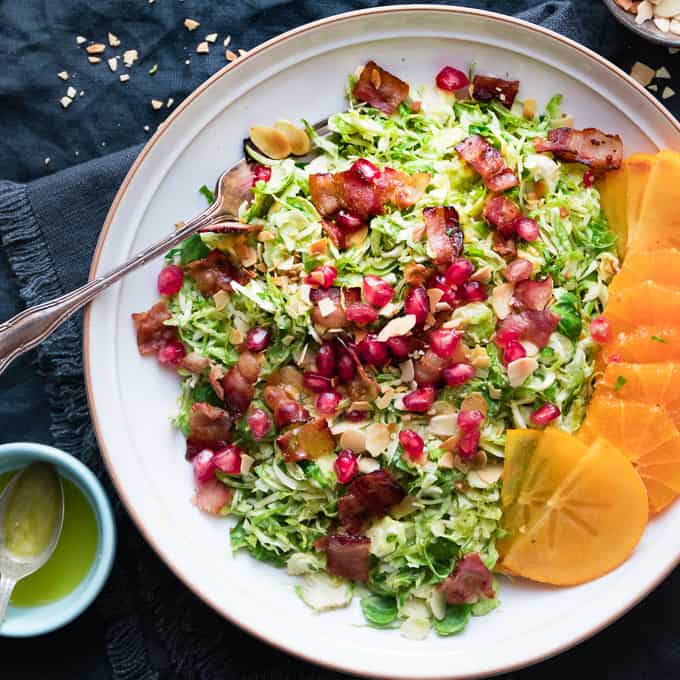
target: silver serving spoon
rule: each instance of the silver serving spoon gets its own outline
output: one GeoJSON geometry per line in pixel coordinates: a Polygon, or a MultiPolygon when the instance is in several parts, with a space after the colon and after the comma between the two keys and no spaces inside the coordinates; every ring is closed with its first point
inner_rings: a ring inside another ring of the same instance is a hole
{"type": "MultiPolygon", "coordinates": [[[[68,318],[106,289],[130,272],[142,266],[155,257],[164,253],[197,231],[229,233],[255,231],[261,227],[238,222],[239,205],[252,198],[252,172],[245,159],[241,159],[223,173],[217,180],[214,203],[201,213],[184,224],[177,231],[139,253],[134,257],[110,272],[89,282],[76,290],[37,306],[27,309],[0,325],[0,375],[5,370],[12,360],[38,345],[68,318]]],[[[318,149],[313,149],[309,154],[294,158],[298,162],[308,162],[318,155],[318,149]]],[[[319,135],[327,134],[327,119],[313,126],[319,135]]]]}
{"type": "Polygon", "coordinates": [[[53,465],[41,461],[28,466],[14,477],[0,495],[0,626],[4,620],[11,595],[17,582],[41,568],[53,554],[61,535],[64,513],[64,495],[61,480],[53,465]]]}

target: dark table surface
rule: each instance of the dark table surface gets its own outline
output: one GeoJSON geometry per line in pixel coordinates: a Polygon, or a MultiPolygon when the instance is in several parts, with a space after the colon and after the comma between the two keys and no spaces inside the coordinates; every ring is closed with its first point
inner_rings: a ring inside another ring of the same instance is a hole
{"type": "MultiPolygon", "coordinates": [[[[246,0],[218,3],[207,0],[97,0],[93,3],[76,0],[0,0],[0,55],[4,57],[0,77],[0,178],[24,182],[145,141],[169,111],[152,111],[150,99],[181,101],[192,89],[225,64],[223,38],[231,33],[231,50],[246,49],[289,28],[342,11],[388,3],[334,0],[283,2],[279,0],[246,0]],[[90,66],[76,43],[77,34],[104,41],[108,31],[120,37],[125,47],[138,49],[139,58],[129,82],[121,84],[105,63],[90,66]],[[208,33],[219,32],[219,41],[209,56],[197,55],[194,47],[208,33]],[[80,93],[66,112],[57,104],[70,84],[80,93]],[[201,28],[190,34],[181,24],[187,16],[201,21],[201,28]],[[67,83],[60,80],[56,74],[64,69],[72,75],[67,83]],[[156,74],[148,74],[156,63],[156,74]]],[[[680,678],[680,573],[674,573],[657,590],[615,624],[578,647],[540,665],[506,676],[524,680],[559,677],[671,680],[680,678]]],[[[114,603],[99,602],[72,624],[39,640],[0,640],[0,678],[111,678],[142,677],[119,666],[108,643],[111,630],[105,611],[114,603]]],[[[51,442],[49,413],[34,355],[22,357],[0,379],[0,443],[15,441],[51,442]]],[[[574,0],[575,7],[584,26],[587,44],[628,71],[637,59],[655,68],[666,66],[673,76],[673,88],[680,92],[680,57],[631,35],[615,23],[598,0],[574,0]]],[[[331,677],[319,669],[295,662],[231,627],[230,643],[249,648],[257,664],[231,667],[228,677],[331,677]]],[[[141,625],[142,641],[154,669],[147,678],[222,677],[216,669],[208,670],[186,650],[182,659],[169,652],[170,644],[147,625],[141,625]]],[[[4,253],[0,249],[0,321],[21,309],[17,286],[4,253]]],[[[516,14],[538,2],[498,0],[457,3],[516,14]]],[[[206,608],[200,625],[228,626],[206,608]]],[[[680,94],[664,102],[676,115],[680,115],[680,94]]],[[[140,619],[153,614],[143,598],[139,603],[140,619]]],[[[136,531],[128,521],[124,528],[128,533],[136,531]]]]}

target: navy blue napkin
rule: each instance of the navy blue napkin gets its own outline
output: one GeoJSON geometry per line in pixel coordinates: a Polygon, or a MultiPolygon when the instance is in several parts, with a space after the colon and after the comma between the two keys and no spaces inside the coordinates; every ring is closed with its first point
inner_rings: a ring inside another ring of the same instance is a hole
{"type": "MultiPolygon", "coordinates": [[[[1,124],[18,133],[4,135],[0,150],[0,171],[18,179],[45,175],[28,183],[0,182],[0,320],[16,312],[20,304],[35,305],[84,283],[100,227],[118,187],[141,147],[132,143],[145,139],[144,123],[153,128],[159,121],[148,105],[151,96],[180,99],[224,63],[222,56],[201,57],[176,44],[187,37],[181,23],[185,16],[201,20],[206,30],[233,34],[233,47],[248,47],[296,25],[341,11],[386,3],[327,0],[287,3],[276,0],[255,0],[237,3],[186,2],[173,8],[163,3],[97,2],[98,25],[103,36],[127,10],[124,31],[147,47],[145,70],[158,60],[157,75],[137,85],[135,71],[129,85],[136,90],[124,96],[110,85],[110,74],[87,75],[102,92],[91,104],[86,93],[82,102],[91,112],[78,112],[79,99],[64,116],[25,96],[26,82],[9,68],[0,71],[0,92],[8,105],[0,115],[1,124]],[[50,170],[73,163],[75,152],[91,161],[54,173],[50,170]],[[172,68],[163,65],[172,54],[172,68]]],[[[44,638],[43,648],[54,652],[19,660],[22,648],[29,655],[35,644],[12,641],[12,654],[6,654],[8,642],[0,639],[0,655],[8,677],[112,677],[116,680],[171,678],[327,678],[338,676],[277,652],[224,621],[186,589],[149,549],[117,501],[117,519],[120,542],[112,577],[93,608],[65,631],[44,638]]],[[[84,460],[105,481],[112,499],[117,497],[103,470],[89,418],[83,382],[81,346],[82,320],[79,316],[68,322],[37,351],[38,371],[24,358],[0,378],[0,441],[29,438],[51,442],[84,460]]],[[[673,589],[680,582],[677,575],[613,628],[560,658],[507,677],[540,678],[565,670],[583,677],[678,678],[680,647],[671,627],[673,589]]],[[[588,44],[616,52],[627,38],[604,16],[600,2],[461,2],[511,12],[588,44]]],[[[0,20],[4,20],[4,45],[16,54],[25,55],[25,43],[45,21],[46,3],[30,2],[21,4],[0,3],[0,20]]],[[[75,51],[74,33],[66,19],[83,12],[92,20],[91,3],[69,2],[50,7],[49,29],[74,42],[73,51],[63,51],[62,68],[78,69],[83,57],[75,51]]],[[[41,63],[24,55],[18,63],[28,77],[40,78],[41,63]]]]}

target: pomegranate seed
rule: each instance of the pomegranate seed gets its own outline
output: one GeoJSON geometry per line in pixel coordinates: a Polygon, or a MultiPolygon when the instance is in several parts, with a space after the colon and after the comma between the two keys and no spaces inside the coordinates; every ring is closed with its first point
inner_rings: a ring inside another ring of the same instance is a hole
{"type": "Polygon", "coordinates": [[[268,182],[270,180],[272,172],[269,166],[260,165],[256,165],[253,169],[253,186],[260,181],[268,182]]]}
{"type": "Polygon", "coordinates": [[[249,350],[256,352],[262,351],[269,346],[271,338],[270,330],[260,327],[256,327],[249,330],[246,337],[246,344],[249,350]]]}
{"type": "Polygon", "coordinates": [[[595,176],[592,170],[589,169],[584,172],[583,177],[583,183],[586,188],[592,187],[595,181],[595,176]]]}
{"type": "Polygon", "coordinates": [[[348,420],[352,422],[361,422],[367,418],[368,412],[366,411],[354,409],[346,412],[344,417],[348,420]]]}
{"type": "Polygon", "coordinates": [[[328,415],[330,416],[335,415],[336,411],[341,399],[341,395],[335,391],[329,391],[318,394],[315,404],[318,412],[324,415],[328,415]]]}
{"type": "Polygon", "coordinates": [[[213,461],[217,469],[226,474],[235,475],[240,474],[242,450],[237,446],[233,445],[229,445],[221,450],[216,451],[214,456],[213,461]]]}
{"type": "Polygon", "coordinates": [[[365,362],[378,368],[382,368],[389,360],[389,353],[387,343],[383,342],[377,340],[375,335],[369,335],[357,345],[357,352],[360,358],[365,362]]]}
{"type": "Polygon", "coordinates": [[[442,374],[447,385],[452,386],[457,386],[461,385],[475,377],[476,369],[470,364],[462,362],[460,363],[456,363],[445,369],[442,374]]]}
{"type": "Polygon", "coordinates": [[[214,460],[214,452],[209,449],[202,449],[193,459],[193,469],[195,481],[199,483],[205,482],[213,478],[216,468],[214,460]]]}
{"type": "Polygon", "coordinates": [[[364,277],[362,286],[363,294],[366,301],[373,306],[380,308],[392,301],[394,294],[394,290],[392,286],[381,278],[373,275],[368,275],[364,277]]]}
{"type": "Polygon", "coordinates": [[[158,350],[157,357],[160,363],[174,365],[178,365],[186,355],[186,350],[184,346],[181,342],[176,341],[170,342],[160,349],[158,350]]]}
{"type": "Polygon", "coordinates": [[[481,283],[477,281],[468,281],[463,284],[460,291],[462,299],[466,302],[470,302],[485,301],[487,298],[487,294],[486,287],[481,283]]]}
{"type": "Polygon", "coordinates": [[[510,342],[519,340],[520,335],[517,329],[509,327],[501,327],[497,329],[494,337],[494,341],[497,346],[504,348],[510,342]]]}
{"type": "Polygon", "coordinates": [[[415,287],[411,287],[407,293],[404,304],[404,310],[406,314],[413,314],[416,318],[416,324],[420,325],[424,324],[429,314],[430,309],[429,300],[425,289],[422,285],[415,287]]]}
{"type": "Polygon", "coordinates": [[[613,355],[608,359],[608,363],[622,363],[623,359],[621,355],[617,353],[613,355]]]}
{"type": "Polygon", "coordinates": [[[539,230],[537,222],[534,219],[525,217],[519,217],[515,222],[514,226],[517,234],[519,237],[529,242],[532,242],[537,240],[539,236],[539,230]]]}
{"type": "Polygon", "coordinates": [[[522,344],[516,340],[509,340],[506,344],[504,349],[503,358],[504,362],[508,364],[516,360],[526,357],[526,351],[522,344]]]}
{"type": "Polygon", "coordinates": [[[465,431],[458,443],[457,449],[462,459],[469,459],[474,457],[478,450],[480,438],[480,431],[477,429],[471,429],[466,431],[465,431]]]}
{"type": "Polygon", "coordinates": [[[339,483],[346,484],[350,482],[357,474],[359,470],[356,457],[351,449],[345,449],[339,452],[334,463],[334,469],[339,483]]]}
{"type": "Polygon", "coordinates": [[[312,270],[305,280],[306,283],[312,286],[326,289],[332,286],[337,277],[337,270],[332,265],[321,265],[312,270]]]}
{"type": "Polygon", "coordinates": [[[361,158],[354,162],[349,170],[359,177],[363,181],[367,183],[374,183],[381,175],[380,170],[372,163],[366,159],[361,158]]]}
{"type": "Polygon", "coordinates": [[[551,422],[560,416],[560,409],[555,405],[551,403],[546,403],[530,414],[530,420],[532,424],[539,426],[544,426],[551,422]]]}
{"type": "Polygon", "coordinates": [[[603,315],[592,320],[589,327],[591,335],[594,341],[601,344],[605,344],[611,340],[612,333],[610,323],[603,315]]]}
{"type": "Polygon", "coordinates": [[[331,390],[331,381],[328,377],[309,371],[305,371],[303,374],[303,384],[305,388],[313,392],[318,393],[326,392],[331,390]]]}
{"type": "Polygon", "coordinates": [[[399,432],[399,441],[407,455],[413,460],[420,458],[424,449],[424,442],[420,435],[412,430],[406,429],[399,432]]]}
{"type": "Polygon", "coordinates": [[[367,304],[363,303],[351,303],[346,310],[346,317],[349,321],[362,326],[370,324],[376,321],[378,317],[378,313],[374,308],[367,304]]]}
{"type": "Polygon", "coordinates": [[[436,76],[436,84],[438,88],[446,91],[453,92],[469,85],[469,80],[465,73],[458,69],[446,65],[436,76]]]}
{"type": "Polygon", "coordinates": [[[180,266],[171,264],[164,267],[158,275],[157,284],[159,293],[164,296],[170,296],[178,293],[182,286],[184,278],[184,273],[180,266]]]}
{"type": "Polygon", "coordinates": [[[325,344],[321,345],[315,359],[317,371],[320,375],[330,378],[334,376],[336,365],[336,353],[334,345],[326,342],[325,344]]]}
{"type": "Polygon", "coordinates": [[[464,410],[461,410],[458,415],[457,420],[458,427],[462,430],[480,429],[479,428],[485,417],[482,412],[476,409],[468,409],[464,410]]]}
{"type": "Polygon", "coordinates": [[[274,413],[275,425],[279,430],[289,425],[297,422],[301,422],[308,419],[309,415],[308,411],[295,401],[289,400],[284,402],[277,406],[274,413]]]}
{"type": "Polygon", "coordinates": [[[404,405],[408,411],[417,412],[427,412],[435,401],[436,393],[435,389],[430,386],[425,386],[417,389],[404,396],[403,401],[404,405]]]}
{"type": "Polygon", "coordinates": [[[362,227],[363,222],[360,216],[353,211],[342,209],[338,211],[335,221],[338,227],[345,232],[353,232],[362,227]]]}
{"type": "Polygon", "coordinates": [[[467,281],[474,271],[474,267],[473,263],[465,258],[456,258],[448,268],[445,274],[445,279],[449,285],[461,285],[467,281]]]}
{"type": "Polygon", "coordinates": [[[507,265],[504,271],[505,278],[510,282],[517,282],[529,279],[531,276],[533,268],[532,264],[528,260],[521,258],[517,258],[507,265]]]}
{"type": "Polygon", "coordinates": [[[430,348],[436,355],[442,358],[447,359],[452,357],[458,345],[459,336],[454,329],[439,329],[431,332],[429,336],[430,348]]]}
{"type": "Polygon", "coordinates": [[[406,336],[393,336],[387,340],[387,344],[391,353],[395,359],[402,361],[407,359],[412,351],[411,342],[406,336]]]}
{"type": "Polygon", "coordinates": [[[247,423],[253,437],[257,441],[262,440],[269,432],[272,426],[272,422],[268,412],[260,408],[254,408],[247,418],[247,423]]]}
{"type": "Polygon", "coordinates": [[[355,377],[357,373],[357,367],[354,358],[347,352],[342,352],[338,358],[336,370],[338,378],[345,383],[351,382],[355,377]]]}

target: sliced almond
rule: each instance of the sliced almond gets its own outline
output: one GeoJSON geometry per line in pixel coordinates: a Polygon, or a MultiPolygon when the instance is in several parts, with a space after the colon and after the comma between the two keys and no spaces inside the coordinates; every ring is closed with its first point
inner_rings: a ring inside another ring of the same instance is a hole
{"type": "Polygon", "coordinates": [[[491,278],[492,272],[490,266],[481,267],[474,272],[470,278],[472,280],[482,283],[488,283],[491,278]]]}
{"type": "Polygon", "coordinates": [[[311,147],[311,142],[306,132],[289,121],[285,120],[277,120],[274,125],[275,129],[281,131],[287,138],[290,144],[292,152],[295,156],[300,156],[308,153],[311,147]]]}
{"type": "Polygon", "coordinates": [[[160,110],[163,106],[163,102],[159,100],[152,99],[151,101],[151,105],[154,110],[160,110]]]}
{"type": "Polygon", "coordinates": [[[77,45],[81,45],[87,42],[87,38],[86,38],[83,36],[77,36],[76,39],[76,43],[77,45]]]}
{"type": "Polygon", "coordinates": [[[449,469],[453,469],[454,465],[454,457],[452,451],[447,451],[438,461],[438,466],[444,468],[449,469]]]}
{"type": "Polygon", "coordinates": [[[424,238],[426,231],[426,226],[423,222],[412,227],[411,228],[411,237],[414,242],[418,242],[424,238]]]}
{"type": "Polygon", "coordinates": [[[185,18],[184,22],[183,23],[184,27],[190,32],[195,30],[200,26],[200,22],[190,18],[185,18]]]}
{"type": "Polygon", "coordinates": [[[107,38],[110,46],[112,47],[116,47],[120,46],[120,39],[115,35],[108,31],[107,38]]]}
{"type": "Polygon", "coordinates": [[[69,79],[69,75],[67,71],[62,71],[57,74],[58,78],[65,81],[69,79]]]}
{"type": "Polygon", "coordinates": [[[512,387],[517,387],[523,384],[526,379],[535,371],[538,366],[538,362],[533,357],[524,357],[508,363],[507,371],[509,382],[512,387]]]}
{"type": "Polygon", "coordinates": [[[429,432],[437,436],[444,437],[450,437],[456,434],[458,430],[457,421],[457,415],[453,413],[445,414],[433,416],[430,420],[429,427],[429,432]]]}
{"type": "Polygon", "coordinates": [[[238,59],[238,55],[232,51],[230,50],[226,50],[225,55],[226,59],[230,62],[232,62],[238,59]]]}
{"type": "Polygon", "coordinates": [[[244,475],[249,473],[251,469],[254,462],[254,458],[247,454],[241,453],[240,470],[240,474],[244,475]]]}
{"type": "Polygon", "coordinates": [[[213,300],[218,311],[220,311],[225,308],[230,298],[229,294],[225,290],[220,290],[212,296],[213,300]]]}
{"type": "Polygon", "coordinates": [[[375,404],[378,409],[383,409],[387,408],[394,398],[395,392],[394,388],[388,387],[384,393],[375,400],[375,404]]]}
{"type": "Polygon", "coordinates": [[[94,56],[88,56],[88,62],[92,64],[100,63],[102,61],[100,57],[94,56]]]}
{"type": "Polygon", "coordinates": [[[116,57],[112,57],[107,60],[107,63],[111,71],[114,72],[117,70],[118,64],[118,60],[116,57]]]}
{"type": "Polygon", "coordinates": [[[666,85],[663,90],[661,95],[662,99],[667,99],[675,95],[675,91],[671,88],[667,86],[666,85]]]}
{"type": "Polygon", "coordinates": [[[106,45],[99,43],[95,43],[90,45],[85,48],[87,53],[91,55],[95,55],[103,53],[106,49],[106,45]]]}
{"type": "Polygon", "coordinates": [[[361,457],[358,462],[358,467],[359,471],[363,474],[369,474],[376,471],[381,467],[379,462],[373,458],[369,457],[361,457]]]}
{"type": "Polygon", "coordinates": [[[453,435],[444,441],[439,447],[448,452],[454,453],[456,451],[457,447],[463,433],[459,432],[453,435]]]}
{"type": "Polygon", "coordinates": [[[124,83],[130,80],[130,75],[128,74],[121,74],[119,77],[120,82],[124,83]]]}
{"type": "Polygon", "coordinates": [[[126,50],[123,54],[123,61],[125,66],[129,68],[138,60],[139,56],[138,51],[134,49],[126,50]]]}
{"type": "Polygon", "coordinates": [[[391,440],[391,436],[390,431],[387,425],[383,423],[375,423],[366,428],[365,433],[365,443],[366,449],[371,455],[375,457],[381,454],[387,447],[391,440]]]}
{"type": "Polygon", "coordinates": [[[359,401],[355,401],[351,402],[349,407],[349,411],[361,411],[363,412],[371,410],[371,403],[364,400],[359,401]]]}
{"type": "Polygon", "coordinates": [[[346,238],[346,243],[348,247],[358,247],[362,245],[366,239],[368,235],[368,227],[364,226],[348,235],[346,238]]]}
{"type": "Polygon", "coordinates": [[[198,44],[196,48],[196,52],[199,54],[208,54],[210,50],[209,51],[209,46],[208,42],[204,41],[203,41],[198,44]]]}
{"type": "Polygon", "coordinates": [[[455,407],[451,402],[442,400],[438,400],[433,403],[431,410],[434,415],[454,414],[457,413],[457,409],[455,407]]]}
{"type": "Polygon", "coordinates": [[[383,328],[378,335],[377,339],[381,342],[385,342],[391,338],[406,335],[415,327],[416,321],[416,316],[413,314],[409,314],[404,316],[395,318],[389,321],[383,328]]]}
{"type": "Polygon", "coordinates": [[[401,382],[408,384],[414,380],[415,376],[414,364],[412,359],[407,359],[407,360],[399,364],[401,375],[401,382]]]}
{"type": "Polygon", "coordinates": [[[63,96],[59,101],[61,105],[64,109],[68,108],[71,104],[72,103],[72,99],[66,96],[63,96]]]}
{"type": "Polygon", "coordinates": [[[327,298],[322,298],[318,303],[318,307],[320,314],[324,317],[326,317],[333,313],[336,309],[336,305],[331,299],[327,298]]]}
{"type": "Polygon", "coordinates": [[[72,99],[76,97],[77,93],[77,91],[75,87],[69,86],[66,92],[66,96],[72,99]]]}
{"type": "Polygon", "coordinates": [[[257,125],[250,128],[250,138],[257,147],[267,156],[274,159],[282,159],[288,157],[292,151],[290,143],[287,137],[279,130],[272,127],[257,125]]]}
{"type": "Polygon", "coordinates": [[[656,78],[663,79],[668,79],[672,78],[670,73],[666,67],[660,67],[656,72],[656,78]]]}
{"type": "Polygon", "coordinates": [[[340,437],[340,445],[342,449],[350,449],[357,454],[366,450],[366,436],[363,431],[354,427],[343,432],[340,437]]]}
{"type": "Polygon", "coordinates": [[[461,404],[460,410],[480,410],[486,417],[487,411],[487,404],[483,395],[479,392],[472,392],[468,395],[467,395],[461,404]]]}
{"type": "Polygon", "coordinates": [[[218,33],[212,33],[207,35],[206,34],[205,40],[209,43],[214,43],[217,41],[218,33]]]}
{"type": "MultiPolygon", "coordinates": [[[[233,327],[230,331],[228,336],[229,342],[233,345],[237,346],[241,344],[245,341],[245,337],[244,333],[237,328],[233,327]]],[[[220,292],[225,292],[220,290],[216,295],[220,292]]]]}
{"type": "Polygon", "coordinates": [[[633,66],[630,73],[631,77],[643,86],[649,85],[655,77],[655,70],[642,62],[636,61],[633,66]]]}
{"type": "Polygon", "coordinates": [[[430,312],[434,314],[437,310],[437,307],[441,300],[444,295],[444,291],[438,288],[431,288],[427,290],[428,299],[429,299],[430,312]]]}
{"type": "Polygon", "coordinates": [[[491,293],[492,307],[497,317],[502,320],[511,314],[511,303],[514,291],[514,283],[503,283],[494,287],[491,293]]]}
{"type": "Polygon", "coordinates": [[[489,464],[484,467],[476,471],[477,476],[484,482],[489,485],[496,483],[501,478],[503,471],[503,464],[489,464]]]}

